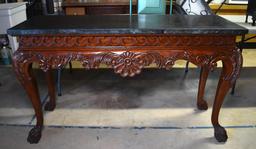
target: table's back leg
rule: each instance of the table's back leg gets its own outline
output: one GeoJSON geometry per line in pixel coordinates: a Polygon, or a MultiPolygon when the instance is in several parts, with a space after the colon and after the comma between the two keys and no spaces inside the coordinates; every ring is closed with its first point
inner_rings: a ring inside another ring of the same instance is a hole
{"type": "Polygon", "coordinates": [[[204,95],[206,82],[208,77],[209,71],[209,70],[208,66],[202,66],[201,68],[200,77],[198,91],[197,102],[197,106],[199,110],[207,110],[208,108],[207,102],[204,99],[204,95]]]}
{"type": "Polygon", "coordinates": [[[46,77],[48,89],[49,99],[50,97],[49,101],[46,104],[44,108],[47,111],[53,111],[55,109],[56,105],[56,100],[55,89],[55,85],[52,72],[52,69],[50,69],[46,71],[46,77]]]}
{"type": "Polygon", "coordinates": [[[218,120],[220,109],[222,105],[224,99],[227,93],[237,78],[240,70],[240,68],[242,61],[241,53],[239,51],[235,51],[233,54],[233,55],[228,56],[223,59],[222,60],[223,66],[222,71],[218,85],[216,93],[215,100],[213,106],[212,115],[211,119],[214,129],[214,135],[217,140],[217,141],[222,142],[226,142],[226,141],[228,137],[225,129],[220,125],[218,120]]]}

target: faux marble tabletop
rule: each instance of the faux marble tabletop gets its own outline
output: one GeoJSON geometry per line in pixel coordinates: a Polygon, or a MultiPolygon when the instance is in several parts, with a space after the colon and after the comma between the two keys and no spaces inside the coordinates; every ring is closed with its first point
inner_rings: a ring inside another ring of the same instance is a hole
{"type": "Polygon", "coordinates": [[[20,24],[10,29],[8,29],[7,33],[14,36],[35,35],[42,35],[65,34],[73,35],[80,34],[225,34],[240,35],[245,34],[249,31],[247,29],[216,15],[200,16],[178,15],[136,15],[132,16],[126,15],[101,15],[97,16],[91,15],[86,15],[84,16],[41,16],[35,17],[20,24]]]}

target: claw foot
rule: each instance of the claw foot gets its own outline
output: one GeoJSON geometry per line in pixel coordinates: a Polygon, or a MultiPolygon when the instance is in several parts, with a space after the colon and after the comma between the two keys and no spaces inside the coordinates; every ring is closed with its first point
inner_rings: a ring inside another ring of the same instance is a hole
{"type": "Polygon", "coordinates": [[[42,127],[38,126],[35,126],[35,127],[31,129],[27,138],[27,140],[30,144],[34,144],[38,143],[41,137],[42,127]]]}
{"type": "Polygon", "coordinates": [[[45,111],[53,111],[54,110],[56,105],[51,103],[52,102],[47,102],[44,108],[45,111]]]}
{"type": "Polygon", "coordinates": [[[197,106],[199,110],[207,110],[208,109],[208,105],[206,101],[205,100],[201,100],[203,101],[197,103],[197,106]]]}
{"type": "Polygon", "coordinates": [[[214,135],[217,141],[220,142],[226,142],[228,138],[225,128],[224,128],[221,126],[214,126],[214,135]]]}

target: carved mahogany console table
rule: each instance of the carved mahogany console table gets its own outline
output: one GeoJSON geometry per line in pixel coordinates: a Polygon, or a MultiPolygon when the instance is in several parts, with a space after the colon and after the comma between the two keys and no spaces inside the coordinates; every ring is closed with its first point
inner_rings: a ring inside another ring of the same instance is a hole
{"type": "Polygon", "coordinates": [[[114,72],[124,77],[128,76],[131,77],[140,73],[144,67],[154,63],[158,68],[171,69],[176,60],[183,59],[191,62],[202,68],[201,71],[197,101],[197,105],[200,110],[206,110],[208,107],[206,102],[203,98],[208,72],[216,67],[218,61],[222,61],[223,65],[223,70],[220,76],[212,112],[212,122],[214,129],[214,136],[220,142],[225,142],[228,138],[225,130],[219,123],[218,118],[220,109],[225,96],[239,74],[242,58],[240,51],[236,47],[235,39],[237,35],[247,34],[247,30],[218,16],[187,16],[175,15],[171,16],[151,15],[128,16],[124,15],[111,16],[44,16],[31,19],[16,26],[8,30],[8,34],[19,37],[19,49],[14,53],[13,60],[13,67],[19,80],[25,89],[31,101],[34,108],[37,121],[36,125],[29,133],[27,141],[31,143],[36,143],[40,140],[43,127],[43,121],[42,106],[39,97],[36,81],[31,70],[32,63],[38,63],[40,67],[46,74],[49,94],[50,98],[44,109],[48,111],[54,110],[55,106],[55,91],[54,82],[51,74],[51,70],[57,68],[62,67],[72,60],[80,61],[86,69],[98,68],[100,64],[105,64],[114,70],[114,72]]]}

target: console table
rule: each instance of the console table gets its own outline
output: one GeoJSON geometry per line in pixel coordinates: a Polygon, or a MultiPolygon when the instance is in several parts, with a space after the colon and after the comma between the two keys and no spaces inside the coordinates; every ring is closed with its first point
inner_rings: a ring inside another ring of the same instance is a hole
{"type": "Polygon", "coordinates": [[[205,111],[208,107],[206,102],[203,98],[205,85],[209,71],[215,69],[218,60],[223,62],[223,70],[220,76],[213,107],[211,120],[214,128],[214,136],[220,142],[225,142],[228,138],[225,130],[219,123],[218,118],[220,109],[226,94],[239,75],[240,67],[242,63],[242,56],[235,42],[236,35],[243,35],[248,32],[246,29],[215,15],[210,16],[162,15],[141,15],[135,16],[119,15],[106,16],[43,16],[34,18],[24,22],[8,30],[8,34],[14,36],[18,36],[20,47],[14,54],[13,59],[13,68],[19,80],[25,89],[34,108],[37,121],[36,125],[30,130],[27,140],[31,143],[37,143],[40,139],[43,126],[43,119],[42,106],[39,97],[37,84],[31,68],[32,63],[38,63],[40,67],[46,74],[49,95],[50,97],[44,109],[48,111],[54,110],[55,106],[55,90],[54,83],[51,72],[53,69],[62,67],[72,60],[80,61],[85,68],[90,69],[98,68],[100,64],[105,64],[114,70],[114,72],[124,77],[131,77],[140,73],[143,68],[151,64],[156,64],[157,68],[171,69],[176,60],[183,59],[191,62],[202,68],[201,69],[197,103],[198,109],[205,111]]]}

